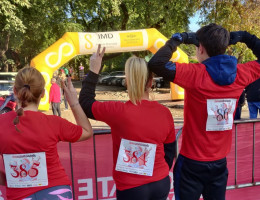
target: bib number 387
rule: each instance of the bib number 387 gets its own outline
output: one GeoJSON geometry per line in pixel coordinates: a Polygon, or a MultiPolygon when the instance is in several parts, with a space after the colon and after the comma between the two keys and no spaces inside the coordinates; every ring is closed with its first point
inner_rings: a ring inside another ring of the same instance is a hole
{"type": "Polygon", "coordinates": [[[156,144],[147,143],[139,142],[123,139],[121,141],[116,167],[116,170],[122,172],[136,174],[140,175],[151,176],[153,175],[153,171],[155,158],[156,148],[156,144]]]}
{"type": "Polygon", "coordinates": [[[47,169],[46,164],[46,159],[45,152],[40,152],[40,153],[18,154],[5,154],[3,155],[6,174],[7,184],[8,187],[13,188],[24,188],[31,187],[44,186],[48,185],[47,169]]]}

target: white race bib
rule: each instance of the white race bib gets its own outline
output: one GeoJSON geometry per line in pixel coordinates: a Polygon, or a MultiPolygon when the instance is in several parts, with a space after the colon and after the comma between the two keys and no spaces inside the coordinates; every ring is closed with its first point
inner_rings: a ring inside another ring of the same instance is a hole
{"type": "Polygon", "coordinates": [[[48,184],[48,177],[47,172],[46,157],[45,152],[41,152],[37,153],[17,154],[3,154],[4,163],[6,175],[7,183],[7,187],[12,188],[26,188],[30,187],[47,186],[48,184]]]}
{"type": "Polygon", "coordinates": [[[236,103],[236,99],[208,99],[207,102],[207,111],[208,115],[206,127],[206,131],[223,131],[232,129],[233,121],[233,114],[235,110],[236,103]]]}
{"type": "Polygon", "coordinates": [[[121,142],[117,160],[116,169],[118,171],[134,174],[149,176],[153,176],[153,171],[155,158],[156,148],[156,144],[147,143],[139,142],[123,139],[122,138],[121,142]]]}

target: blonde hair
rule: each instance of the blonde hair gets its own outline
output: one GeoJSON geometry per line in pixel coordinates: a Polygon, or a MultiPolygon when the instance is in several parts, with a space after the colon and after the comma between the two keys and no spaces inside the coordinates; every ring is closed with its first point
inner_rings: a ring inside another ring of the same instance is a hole
{"type": "Polygon", "coordinates": [[[136,105],[139,101],[140,102],[146,90],[147,83],[152,77],[152,73],[150,73],[147,66],[147,62],[142,58],[136,57],[137,56],[132,56],[126,61],[125,66],[125,71],[127,84],[128,94],[131,102],[136,105]]]}
{"type": "Polygon", "coordinates": [[[21,108],[16,111],[18,116],[14,119],[14,123],[15,127],[19,122],[19,116],[23,116],[23,108],[25,108],[30,103],[38,104],[42,93],[43,93],[45,84],[45,81],[42,75],[37,69],[30,67],[25,67],[20,70],[16,76],[14,84],[14,88],[16,93],[17,101],[21,104],[21,108]]]}

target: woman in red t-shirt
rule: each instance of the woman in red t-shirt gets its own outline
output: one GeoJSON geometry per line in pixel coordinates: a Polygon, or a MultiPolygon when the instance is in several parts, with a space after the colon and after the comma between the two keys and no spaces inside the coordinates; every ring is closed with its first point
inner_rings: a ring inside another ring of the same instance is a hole
{"type": "Polygon", "coordinates": [[[91,137],[93,133],[91,126],[78,101],[77,97],[77,93],[70,80],[64,88],[67,98],[75,118],[78,125],[72,123],[57,116],[50,115],[46,115],[38,111],[38,106],[45,93],[44,87],[46,82],[40,72],[34,68],[22,68],[17,74],[14,85],[14,91],[18,104],[18,110],[10,112],[0,115],[1,126],[0,133],[0,153],[4,161],[7,186],[6,192],[8,200],[18,200],[22,199],[39,200],[45,199],[52,200],[63,197],[67,199],[72,199],[72,192],[70,186],[70,181],[61,164],[57,151],[57,143],[60,141],[75,142],[85,140],[91,137]]]}
{"type": "Polygon", "coordinates": [[[155,101],[149,100],[149,92],[151,88],[153,79],[152,74],[148,71],[147,64],[144,59],[136,57],[132,57],[127,60],[125,66],[126,81],[128,93],[130,100],[126,102],[112,101],[103,102],[95,101],[95,88],[98,81],[98,74],[101,68],[101,62],[105,49],[100,53],[100,44],[97,51],[90,57],[90,72],[83,82],[83,86],[79,98],[81,106],[88,117],[105,122],[111,127],[111,131],[113,143],[113,178],[116,184],[116,195],[118,200],[163,200],[167,199],[170,187],[169,171],[172,165],[175,153],[175,139],[174,124],[172,116],[169,110],[155,101]]]}

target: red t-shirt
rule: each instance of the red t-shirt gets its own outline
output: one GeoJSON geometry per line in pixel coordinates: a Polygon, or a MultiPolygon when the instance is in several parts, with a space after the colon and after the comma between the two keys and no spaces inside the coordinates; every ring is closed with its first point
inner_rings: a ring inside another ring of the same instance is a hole
{"type": "Polygon", "coordinates": [[[60,102],[61,98],[61,90],[58,84],[57,83],[53,83],[50,89],[49,102],[58,103],[60,102]]]}
{"type": "Polygon", "coordinates": [[[13,123],[14,119],[17,115],[15,111],[0,115],[1,126],[0,133],[0,154],[19,154],[28,153],[45,152],[46,157],[48,180],[48,186],[40,187],[18,188],[7,188],[7,198],[10,200],[15,200],[27,197],[40,190],[51,187],[61,185],[70,185],[70,181],[63,168],[59,159],[59,156],[57,152],[57,145],[58,141],[75,142],[82,136],[82,128],[66,120],[56,116],[50,115],[46,115],[40,112],[28,111],[24,111],[24,115],[18,118],[20,121],[17,127],[21,132],[17,132],[13,123]]]}
{"type": "Polygon", "coordinates": [[[173,118],[169,110],[155,101],[142,100],[140,104],[136,105],[132,104],[130,100],[126,103],[113,101],[107,102],[100,102],[96,101],[92,106],[92,111],[96,120],[104,121],[111,127],[111,131],[113,143],[113,177],[118,190],[123,190],[139,186],[145,184],[163,179],[169,174],[169,167],[164,158],[164,144],[175,142],[175,134],[173,118]],[[157,146],[155,156],[155,160],[153,172],[153,176],[148,176],[126,173],[115,170],[120,144],[122,138],[125,139],[140,142],[156,144],[157,146]]]}
{"type": "MultiPolygon", "coordinates": [[[[182,155],[194,160],[203,161],[212,161],[224,158],[229,152],[231,147],[232,133],[232,129],[227,130],[209,131],[206,130],[208,126],[208,114],[211,109],[216,111],[223,115],[220,111],[219,104],[215,104],[216,108],[209,108],[209,101],[213,100],[220,101],[228,99],[234,99],[235,103],[236,104],[245,86],[258,79],[260,75],[260,64],[254,61],[243,64],[237,64],[237,75],[235,81],[229,85],[222,86],[215,84],[206,70],[206,66],[200,63],[196,64],[184,64],[176,63],[176,74],[174,82],[185,89],[184,112],[184,122],[182,134],[182,144],[180,152],[182,155]]],[[[225,118],[228,118],[226,114],[225,118]]],[[[229,120],[231,119],[230,115],[229,120]]],[[[233,114],[235,114],[235,110],[233,114]]]]}

